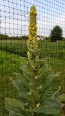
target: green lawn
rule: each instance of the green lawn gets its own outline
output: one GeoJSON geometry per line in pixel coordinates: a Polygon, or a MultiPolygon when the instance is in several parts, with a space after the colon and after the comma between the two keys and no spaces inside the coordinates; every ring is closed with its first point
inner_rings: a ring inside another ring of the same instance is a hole
{"type": "MultiPolygon", "coordinates": [[[[19,70],[19,68],[21,60],[21,56],[25,56],[26,58],[27,54],[26,55],[27,51],[26,41],[16,40],[11,40],[13,41],[7,40],[8,41],[4,40],[6,41],[2,40],[4,41],[0,41],[0,116],[8,116],[8,114],[5,109],[4,102],[5,97],[17,97],[16,91],[12,85],[9,79],[9,77],[14,77],[13,71],[14,72],[18,72],[19,70]]],[[[54,83],[54,87],[57,86],[58,82],[61,86],[62,84],[62,92],[65,92],[65,85],[64,87],[65,83],[65,43],[64,41],[56,42],[52,42],[54,43],[50,42],[46,41],[46,42],[41,41],[37,43],[39,43],[40,52],[39,55],[40,57],[44,57],[47,58],[47,61],[50,66],[52,66],[53,70],[56,72],[60,71],[62,72],[61,77],[60,79],[59,77],[59,83],[58,81],[54,83]]]]}

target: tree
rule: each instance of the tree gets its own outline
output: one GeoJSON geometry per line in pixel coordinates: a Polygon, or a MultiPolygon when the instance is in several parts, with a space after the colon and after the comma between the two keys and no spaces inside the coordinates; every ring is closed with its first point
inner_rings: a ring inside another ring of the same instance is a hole
{"type": "Polygon", "coordinates": [[[62,40],[62,28],[61,30],[60,26],[56,25],[58,26],[55,26],[51,32],[50,36],[50,40],[53,41],[62,40]]]}

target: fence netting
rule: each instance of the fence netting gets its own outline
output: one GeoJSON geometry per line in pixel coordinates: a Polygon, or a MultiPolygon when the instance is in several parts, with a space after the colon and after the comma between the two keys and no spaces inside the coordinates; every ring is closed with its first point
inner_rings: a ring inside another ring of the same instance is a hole
{"type": "Polygon", "coordinates": [[[9,77],[15,78],[13,71],[14,72],[19,72],[19,68],[21,60],[21,56],[23,57],[27,57],[27,45],[26,43],[28,38],[29,32],[28,30],[30,13],[30,9],[32,5],[36,5],[35,6],[37,10],[37,33],[38,37],[37,37],[39,45],[40,51],[40,58],[47,58],[47,60],[48,64],[52,67],[55,72],[62,72],[61,77],[61,79],[59,79],[59,83],[58,82],[53,86],[55,86],[58,84],[62,85],[62,93],[65,92],[65,86],[64,88],[65,82],[64,80],[65,78],[65,40],[64,41],[65,37],[65,0],[0,0],[0,116],[8,116],[8,113],[5,108],[5,97],[13,97],[13,98],[17,97],[17,93],[15,88],[13,87],[9,78],[11,78],[9,77]],[[61,40],[57,39],[56,41],[51,41],[50,36],[51,32],[55,26],[60,26],[60,27],[62,30],[62,38],[61,40]]]}

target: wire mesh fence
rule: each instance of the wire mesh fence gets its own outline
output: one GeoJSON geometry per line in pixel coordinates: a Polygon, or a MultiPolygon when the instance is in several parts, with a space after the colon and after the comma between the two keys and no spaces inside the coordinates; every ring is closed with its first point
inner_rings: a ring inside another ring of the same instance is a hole
{"type": "MultiPolygon", "coordinates": [[[[65,39],[64,41],[65,33],[65,1],[63,0],[24,0],[0,0],[0,116],[8,116],[8,112],[5,110],[5,106],[4,103],[5,97],[17,97],[17,94],[15,89],[12,85],[9,78],[10,77],[16,78],[15,77],[13,73],[14,72],[18,72],[21,59],[21,55],[23,57],[27,57],[27,47],[26,43],[28,38],[29,33],[28,31],[29,19],[30,7],[33,5],[35,5],[37,10],[37,30],[38,40],[40,51],[40,58],[42,57],[47,58],[47,61],[52,67],[55,72],[58,71],[62,71],[61,79],[59,79],[59,82],[62,86],[62,93],[65,92],[65,86],[64,88],[65,82],[65,77],[64,79],[65,73],[65,39]],[[59,38],[57,38],[57,40],[52,42],[50,39],[50,35],[52,30],[55,26],[60,26],[60,27],[62,30],[62,38],[59,42],[59,38]]],[[[56,86],[58,83],[55,84],[55,85],[56,86]]]]}

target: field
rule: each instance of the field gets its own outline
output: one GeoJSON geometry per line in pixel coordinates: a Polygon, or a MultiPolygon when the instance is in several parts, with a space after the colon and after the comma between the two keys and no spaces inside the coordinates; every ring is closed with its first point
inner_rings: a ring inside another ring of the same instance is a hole
{"type": "MultiPolygon", "coordinates": [[[[9,79],[9,77],[14,77],[13,71],[14,72],[18,72],[19,70],[19,68],[21,60],[21,56],[23,57],[27,57],[27,50],[26,41],[18,40],[3,40],[1,41],[0,39],[0,116],[8,116],[8,114],[5,109],[4,102],[5,97],[17,97],[16,91],[12,85],[9,79]]],[[[64,79],[65,81],[65,41],[53,42],[44,41],[40,41],[38,42],[39,46],[39,55],[40,59],[41,57],[43,58],[47,58],[47,61],[50,66],[52,66],[53,70],[55,71],[53,72],[58,72],[58,71],[62,72],[61,75],[62,76],[58,79],[56,83],[54,83],[54,86],[58,86],[56,85],[58,84],[62,85],[62,91],[61,91],[62,93],[65,92],[65,86],[64,88],[65,83],[64,79]]]]}

